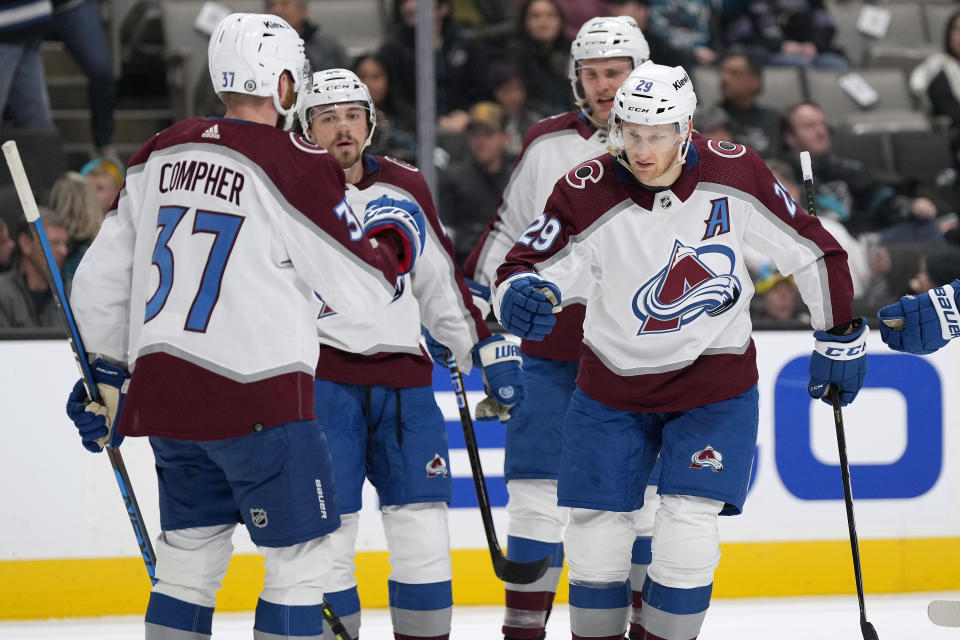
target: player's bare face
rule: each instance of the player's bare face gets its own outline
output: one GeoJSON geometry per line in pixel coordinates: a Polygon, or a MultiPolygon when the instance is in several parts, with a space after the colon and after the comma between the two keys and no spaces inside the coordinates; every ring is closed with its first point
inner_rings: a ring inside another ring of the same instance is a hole
{"type": "Polygon", "coordinates": [[[333,105],[323,105],[313,109],[310,124],[310,131],[313,141],[328,151],[340,164],[345,170],[355,165],[360,158],[363,145],[368,133],[367,110],[358,103],[344,103],[333,105]]]}
{"type": "Polygon", "coordinates": [[[613,101],[617,90],[632,70],[632,61],[628,58],[597,58],[580,61],[579,76],[585,99],[590,110],[592,118],[596,124],[605,126],[611,109],[613,105],[613,101]]]}
{"type": "Polygon", "coordinates": [[[623,123],[624,148],[630,168],[640,182],[653,186],[666,186],[672,183],[678,176],[681,168],[675,164],[682,139],[674,124],[647,125],[623,123]]]}

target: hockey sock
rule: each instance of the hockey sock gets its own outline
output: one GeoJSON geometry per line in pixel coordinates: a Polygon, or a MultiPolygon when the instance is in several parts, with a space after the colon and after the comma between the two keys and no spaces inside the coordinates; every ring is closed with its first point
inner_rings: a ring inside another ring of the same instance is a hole
{"type": "Polygon", "coordinates": [[[445,640],[449,638],[452,610],[452,591],[451,580],[424,584],[409,584],[388,580],[390,610],[395,640],[417,640],[427,638],[434,640],[445,640]]]}
{"type": "Polygon", "coordinates": [[[640,613],[642,609],[642,590],[646,577],[647,569],[652,559],[651,543],[652,537],[637,537],[634,543],[632,554],[630,577],[630,581],[632,592],[632,607],[631,611],[628,636],[629,640],[640,640],[641,636],[640,619],[640,613]]]}
{"type": "Polygon", "coordinates": [[[288,638],[301,638],[305,640],[321,640],[324,626],[321,609],[321,605],[282,605],[269,602],[260,598],[257,604],[255,614],[254,632],[253,636],[254,640],[278,640],[288,638]]]}
{"type": "MultiPolygon", "coordinates": [[[[353,640],[359,640],[359,636],[361,620],[361,607],[357,587],[355,586],[344,590],[325,594],[325,598],[353,640]]],[[[334,640],[334,636],[328,625],[324,625],[324,640],[334,640]]]]}
{"type": "Polygon", "coordinates": [[[689,640],[697,638],[709,606],[712,590],[712,584],[703,587],[689,588],[666,587],[653,581],[648,577],[644,583],[642,595],[643,603],[640,619],[641,640],[689,640]]]}
{"type": "Polygon", "coordinates": [[[212,637],[212,619],[214,608],[201,606],[158,593],[151,593],[145,617],[146,627],[145,640],[199,640],[212,637]]]}
{"type": "Polygon", "coordinates": [[[629,581],[619,583],[571,583],[569,605],[570,623],[573,640],[622,640],[627,626],[627,617],[630,604],[630,590],[629,581]]]}
{"type": "Polygon", "coordinates": [[[505,585],[506,608],[502,632],[508,640],[534,640],[543,636],[547,617],[552,606],[563,563],[563,544],[559,542],[544,542],[520,537],[508,536],[507,543],[507,558],[518,562],[534,561],[552,555],[551,565],[544,575],[534,583],[522,585],[509,583],[505,585]]]}

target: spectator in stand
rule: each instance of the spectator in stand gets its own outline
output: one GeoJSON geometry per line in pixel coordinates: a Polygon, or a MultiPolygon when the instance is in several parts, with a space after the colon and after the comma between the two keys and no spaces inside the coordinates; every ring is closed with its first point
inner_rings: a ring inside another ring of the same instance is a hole
{"type": "Polygon", "coordinates": [[[94,192],[96,199],[104,214],[109,212],[118,193],[123,183],[125,170],[122,163],[115,158],[107,157],[100,157],[87,162],[81,169],[79,173],[84,177],[87,184],[94,192]]]}
{"type": "Polygon", "coordinates": [[[768,65],[845,69],[850,66],[841,49],[834,44],[836,26],[823,0],[723,0],[722,22],[721,27],[724,43],[728,46],[740,45],[768,65]]]}
{"type": "Polygon", "coordinates": [[[65,283],[71,282],[83,256],[97,234],[105,215],[95,192],[80,173],[69,171],[55,181],[50,193],[50,206],[62,218],[68,233],[68,253],[61,267],[61,274],[65,283]]]}
{"type": "Polygon", "coordinates": [[[603,15],[618,15],[632,17],[644,34],[650,49],[650,59],[654,60],[659,64],[670,66],[681,66],[688,69],[698,64],[692,51],[675,48],[666,35],[647,28],[651,10],[650,6],[651,0],[606,0],[603,15]]]}
{"type": "Polygon", "coordinates": [[[468,30],[472,36],[481,41],[489,48],[500,47],[509,39],[512,34],[515,18],[517,3],[512,0],[457,0],[453,5],[452,17],[457,26],[468,30]]]}
{"type": "Polygon", "coordinates": [[[90,113],[90,123],[95,156],[116,155],[112,145],[114,133],[114,114],[117,93],[112,61],[97,2],[93,0],[53,0],[54,10],[50,33],[56,39],[61,41],[87,77],[87,97],[90,113]]]}
{"type": "Polygon", "coordinates": [[[781,152],[781,127],[782,117],[777,111],[758,105],[757,100],[763,86],[763,66],[760,60],[741,51],[733,51],[724,55],[719,66],[719,81],[722,98],[720,105],[729,116],[733,135],[735,142],[748,145],[765,158],[777,155],[781,152]]]}
{"type": "MultiPolygon", "coordinates": [[[[465,31],[456,27],[451,18],[452,0],[434,0],[434,25],[437,126],[443,131],[462,134],[467,124],[469,106],[482,98],[481,84],[476,79],[482,78],[485,61],[482,47],[465,31]]],[[[379,57],[386,63],[392,88],[399,105],[415,114],[416,104],[415,32],[417,0],[394,0],[394,28],[387,36],[379,52],[379,57]]]]}
{"type": "Polygon", "coordinates": [[[695,65],[711,65],[717,60],[717,47],[714,41],[713,0],[650,0],[651,11],[648,28],[644,30],[645,36],[649,33],[662,40],[669,42],[688,56],[695,65]]]}
{"type": "MultiPolygon", "coordinates": [[[[322,70],[330,68],[344,68],[348,66],[349,59],[343,46],[333,35],[322,33],[322,27],[308,19],[308,0],[264,0],[264,13],[279,16],[295,29],[304,43],[306,57],[313,70],[322,70]]],[[[226,107],[217,96],[207,73],[201,73],[195,82],[194,90],[196,115],[222,117],[226,111],[226,107]]]]}
{"type": "Polygon", "coordinates": [[[765,320],[786,323],[792,321],[809,324],[809,317],[800,301],[799,293],[791,276],[784,276],[777,271],[775,265],[768,263],[763,264],[754,276],[755,295],[751,303],[751,316],[753,320],[765,320]]]}
{"type": "Polygon", "coordinates": [[[516,157],[504,152],[508,142],[503,111],[497,104],[490,102],[479,102],[470,109],[466,134],[470,155],[454,164],[440,176],[440,211],[442,219],[453,241],[457,263],[462,266],[483,233],[491,216],[497,209],[501,194],[506,186],[516,157]]]}
{"type": "Polygon", "coordinates": [[[518,157],[522,150],[524,138],[529,127],[541,119],[543,115],[529,108],[527,104],[527,94],[521,74],[516,68],[504,63],[492,63],[487,75],[489,89],[494,99],[503,110],[506,120],[505,130],[508,137],[506,152],[518,157]]]}
{"type": "Polygon", "coordinates": [[[353,71],[368,88],[376,109],[377,124],[370,150],[371,154],[390,156],[416,165],[416,142],[413,132],[415,128],[415,114],[407,110],[404,105],[398,103],[394,96],[393,83],[389,75],[387,64],[376,54],[370,53],[359,56],[354,63],[353,71]]]}
{"type": "MultiPolygon", "coordinates": [[[[61,319],[45,274],[46,267],[42,247],[35,237],[32,224],[24,221],[18,227],[16,235],[16,248],[13,267],[0,275],[0,328],[60,327],[61,319]]],[[[61,267],[66,257],[68,248],[68,232],[62,219],[54,210],[40,206],[40,215],[57,267],[61,267]]]]}
{"type": "Polygon", "coordinates": [[[308,0],[265,0],[265,12],[282,18],[297,31],[304,43],[306,56],[314,70],[321,70],[331,68],[345,68],[348,63],[348,57],[342,44],[332,35],[321,33],[321,26],[308,20],[308,0]]]}
{"type": "Polygon", "coordinates": [[[568,76],[571,40],[564,32],[565,17],[556,0],[526,0],[521,6],[518,16],[516,37],[507,45],[506,59],[521,72],[531,108],[542,113],[551,114],[567,110],[570,106],[569,91],[570,82],[568,76]]]}
{"type": "Polygon", "coordinates": [[[783,127],[783,138],[795,178],[800,181],[799,153],[804,150],[810,151],[813,161],[818,192],[817,201],[822,210],[831,210],[851,234],[856,235],[867,232],[878,232],[881,243],[915,241],[942,241],[942,233],[935,221],[937,210],[933,202],[925,197],[915,198],[899,193],[891,186],[869,171],[861,161],[839,156],[833,152],[830,133],[821,108],[813,102],[803,102],[786,109],[783,127]]]}
{"type": "Polygon", "coordinates": [[[43,34],[52,13],[52,6],[49,0],[29,0],[15,3],[9,2],[0,5],[0,114],[5,113],[11,118],[16,129],[53,130],[49,97],[47,92],[40,46],[43,34]]]}
{"type": "Polygon", "coordinates": [[[937,286],[941,283],[950,282],[960,274],[960,249],[951,246],[930,251],[920,258],[918,272],[908,283],[910,293],[918,295],[925,294],[932,288],[937,286]]]}
{"type": "Polygon", "coordinates": [[[6,221],[0,218],[0,272],[7,271],[12,265],[14,250],[16,246],[16,242],[11,235],[6,221]]]}
{"type": "Polygon", "coordinates": [[[928,98],[933,116],[948,116],[953,127],[960,127],[960,10],[951,15],[945,26],[944,39],[944,51],[931,55],[910,74],[910,88],[918,98],[928,98]]]}
{"type": "Polygon", "coordinates": [[[728,113],[718,105],[711,108],[699,109],[694,113],[694,128],[702,135],[707,138],[711,138],[720,141],[734,142],[734,138],[732,129],[732,125],[728,113]]]}

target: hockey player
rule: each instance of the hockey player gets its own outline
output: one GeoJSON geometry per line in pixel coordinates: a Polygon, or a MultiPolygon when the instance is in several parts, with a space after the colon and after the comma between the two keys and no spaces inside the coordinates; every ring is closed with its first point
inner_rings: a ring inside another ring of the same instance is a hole
{"type": "Polygon", "coordinates": [[[714,569],[720,560],[717,515],[741,512],[756,444],[758,420],[757,368],[748,309],[753,287],[741,253],[746,244],[770,257],[784,274],[792,274],[811,313],[816,346],[810,364],[809,395],[822,398],[829,387],[847,404],[858,394],[865,373],[865,326],[862,319],[851,320],[852,285],[843,250],[816,220],[797,206],[754,151],[741,145],[710,140],[691,134],[696,97],[685,70],[646,63],[631,73],[617,93],[609,121],[611,154],[586,161],[558,180],[540,218],[521,235],[499,270],[493,306],[505,329],[531,340],[546,336],[559,325],[551,310],[567,301],[585,301],[584,339],[577,384],[563,423],[558,499],[572,511],[564,539],[570,578],[570,613],[573,638],[621,639],[631,592],[626,567],[634,537],[630,513],[642,504],[644,487],[659,452],[661,504],[656,512],[651,561],[643,586],[639,625],[630,636],[647,640],[687,640],[697,637],[710,600],[714,569]]]}
{"type": "Polygon", "coordinates": [[[317,357],[316,322],[319,305],[313,289],[342,311],[376,314],[393,300],[397,275],[412,268],[421,251],[426,233],[422,214],[413,203],[383,200],[367,210],[360,230],[345,200],[344,174],[331,155],[276,125],[293,123],[297,97],[310,80],[301,39],[282,19],[269,15],[231,14],[220,23],[211,37],[208,54],[210,78],[228,110],[226,119],[188,119],[156,135],[133,155],[122,192],[75,275],[72,302],[80,332],[89,354],[100,354],[93,370],[105,405],[89,402],[81,382],[74,387],[67,408],[89,450],[98,451],[108,437],[150,436],[158,477],[162,532],[156,542],[156,579],[145,616],[147,639],[209,638],[216,593],[229,564],[234,528],[242,521],[266,561],[265,584],[256,607],[254,638],[319,638],[322,633],[321,602],[334,557],[330,534],[340,523],[329,450],[314,415],[312,384],[317,357]],[[376,234],[380,244],[376,248],[367,237],[376,234]]]}
{"type": "Polygon", "coordinates": [[[949,340],[960,336],[960,280],[955,279],[951,283],[932,288],[925,294],[903,296],[899,301],[882,307],[878,313],[882,340],[893,350],[922,355],[933,353],[946,345],[949,340]]]}
{"type": "MultiPolygon", "coordinates": [[[[560,429],[569,399],[574,390],[581,345],[584,306],[572,303],[557,316],[557,328],[541,342],[522,341],[524,380],[528,401],[515,407],[506,421],[505,472],[509,494],[507,555],[511,560],[532,561],[552,554],[555,563],[542,579],[530,585],[506,584],[506,609],[503,630],[506,637],[526,640],[543,636],[546,618],[551,607],[563,560],[562,536],[567,514],[556,503],[556,484],[560,461],[560,429]]],[[[616,91],[630,72],[650,57],[645,38],[631,17],[597,17],[583,24],[571,46],[569,76],[577,109],[548,118],[531,127],[496,216],[466,262],[466,276],[489,288],[504,257],[525,229],[530,239],[540,230],[551,233],[540,215],[557,179],[582,162],[606,152],[607,119],[616,91]]],[[[638,514],[638,536],[633,561],[632,582],[642,584],[650,554],[649,543],[653,508],[638,514]]]]}
{"type": "Polygon", "coordinates": [[[376,129],[376,110],[368,89],[355,74],[342,68],[317,72],[300,108],[301,125],[308,136],[338,160],[347,177],[347,202],[357,212],[378,195],[412,200],[426,213],[429,241],[415,269],[398,283],[399,294],[386,310],[376,314],[350,314],[334,304],[326,306],[318,322],[321,346],[315,385],[315,404],[326,407],[319,417],[331,449],[343,523],[333,535],[334,571],[326,596],[354,638],[359,634],[360,616],[354,561],[362,487],[365,477],[376,487],[390,555],[389,599],[395,637],[401,639],[449,637],[452,601],[450,545],[446,511],[452,492],[445,420],[435,400],[432,384],[433,362],[420,346],[421,325],[451,350],[465,372],[474,364],[482,368],[489,392],[502,404],[511,406],[523,397],[519,377],[520,349],[500,335],[492,335],[455,265],[452,243],[444,234],[426,183],[416,168],[391,158],[363,153],[376,129]]]}

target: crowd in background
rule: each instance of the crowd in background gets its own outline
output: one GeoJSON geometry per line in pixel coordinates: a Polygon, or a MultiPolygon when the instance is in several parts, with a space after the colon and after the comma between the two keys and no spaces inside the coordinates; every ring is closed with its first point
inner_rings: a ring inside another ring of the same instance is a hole
{"type": "MultiPolygon", "coordinates": [[[[943,51],[929,57],[910,75],[910,89],[943,124],[954,163],[920,181],[871,170],[860,161],[837,153],[824,112],[815,102],[801,102],[780,111],[760,102],[765,67],[776,66],[833,69],[856,67],[845,54],[827,5],[821,0],[435,0],[437,150],[432,159],[440,171],[436,200],[461,265],[494,215],[529,126],[541,119],[573,108],[568,70],[571,39],[583,22],[596,15],[629,15],[644,31],[655,63],[717,69],[719,103],[699,105],[693,124],[705,136],[747,144],[766,158],[784,189],[800,203],[799,151],[808,149],[815,159],[819,209],[824,225],[848,251],[857,302],[865,313],[891,298],[910,291],[927,291],[930,282],[951,281],[960,271],[960,237],[956,215],[960,208],[960,11],[943,26],[943,51]]],[[[95,156],[112,155],[114,84],[103,77],[109,58],[93,0],[54,1],[49,16],[18,31],[0,30],[0,98],[10,125],[29,128],[51,126],[48,100],[34,65],[42,37],[60,37],[91,79],[89,101],[95,156]],[[77,39],[78,28],[89,37],[77,39]]],[[[265,0],[264,11],[284,17],[301,35],[314,70],[348,66],[368,85],[377,110],[377,131],[368,152],[389,155],[416,165],[416,113],[414,31],[417,0],[394,0],[390,27],[378,48],[351,59],[338,39],[308,18],[308,5],[303,0],[265,0]]],[[[68,281],[122,180],[121,161],[108,157],[60,178],[43,213],[51,239],[63,239],[54,250],[68,281]],[[89,193],[70,193],[82,184],[89,193]]],[[[27,227],[11,230],[0,222],[0,326],[44,326],[49,299],[27,227]],[[8,304],[28,308],[11,313],[8,304]]],[[[749,264],[757,292],[754,301],[756,326],[769,327],[804,319],[805,311],[791,279],[780,277],[763,256],[754,256],[749,264]]],[[[203,73],[194,90],[198,115],[222,116],[223,108],[203,73]]]]}

